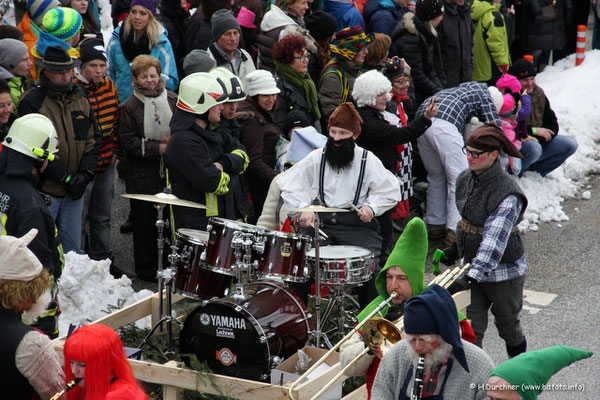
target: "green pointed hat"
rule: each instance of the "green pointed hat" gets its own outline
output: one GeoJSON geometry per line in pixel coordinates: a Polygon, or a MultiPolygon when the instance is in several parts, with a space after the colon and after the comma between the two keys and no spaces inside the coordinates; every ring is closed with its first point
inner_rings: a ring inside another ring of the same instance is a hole
{"type": "Polygon", "coordinates": [[[384,267],[376,280],[376,286],[380,295],[387,298],[388,294],[386,288],[386,275],[384,272],[391,267],[398,266],[402,269],[409,279],[413,296],[419,294],[425,289],[424,276],[424,271],[428,248],[428,243],[427,232],[425,224],[420,218],[416,217],[409,222],[396,243],[394,248],[387,260],[384,267]]]}
{"type": "Polygon", "coordinates": [[[579,360],[591,357],[593,353],[589,351],[582,350],[567,346],[555,346],[547,348],[526,352],[519,355],[500,364],[491,372],[490,376],[498,376],[506,380],[512,385],[517,386],[517,391],[523,400],[535,400],[542,391],[541,386],[546,384],[553,375],[563,368],[579,360]],[[530,386],[539,386],[539,388],[530,386]]]}

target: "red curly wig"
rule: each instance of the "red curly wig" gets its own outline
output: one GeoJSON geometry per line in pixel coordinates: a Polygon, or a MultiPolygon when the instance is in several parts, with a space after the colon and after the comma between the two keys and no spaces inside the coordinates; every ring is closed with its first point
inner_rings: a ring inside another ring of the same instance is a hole
{"type": "MultiPolygon", "coordinates": [[[[86,400],[104,400],[110,392],[121,391],[125,390],[131,394],[128,398],[131,400],[144,399],[148,398],[136,381],[126,357],[122,343],[116,332],[108,326],[100,324],[89,324],[79,328],[66,340],[64,348],[64,357],[66,382],[73,380],[74,376],[70,365],[71,361],[85,363],[85,373],[84,380],[86,400]]],[[[77,386],[68,392],[68,400],[79,400],[83,398],[81,388],[77,386]]]]}
{"type": "Polygon", "coordinates": [[[276,43],[272,50],[272,54],[273,60],[277,61],[283,64],[288,65],[292,64],[294,60],[294,53],[303,53],[306,48],[307,44],[305,39],[301,36],[291,34],[286,36],[276,43]]]}

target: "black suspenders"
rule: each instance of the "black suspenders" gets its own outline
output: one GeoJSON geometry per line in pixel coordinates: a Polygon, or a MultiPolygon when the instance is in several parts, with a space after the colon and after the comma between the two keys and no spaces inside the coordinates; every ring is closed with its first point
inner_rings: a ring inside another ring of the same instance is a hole
{"type": "MultiPolygon", "coordinates": [[[[363,152],[361,160],[360,170],[358,178],[358,183],[353,202],[354,205],[358,206],[358,203],[364,179],[368,152],[365,148],[363,152]]],[[[321,205],[326,206],[325,202],[324,189],[324,175],[326,162],[325,151],[325,147],[322,152],[322,153],[319,171],[319,198],[321,202],[321,205]]]]}

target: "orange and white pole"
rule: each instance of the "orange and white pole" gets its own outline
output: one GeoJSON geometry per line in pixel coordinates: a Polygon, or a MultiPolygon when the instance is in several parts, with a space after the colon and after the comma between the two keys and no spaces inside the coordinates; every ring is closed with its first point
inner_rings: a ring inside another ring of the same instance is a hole
{"type": "Polygon", "coordinates": [[[577,26],[576,49],[576,66],[580,65],[584,61],[585,57],[586,35],[586,25],[579,25],[577,26]]]}

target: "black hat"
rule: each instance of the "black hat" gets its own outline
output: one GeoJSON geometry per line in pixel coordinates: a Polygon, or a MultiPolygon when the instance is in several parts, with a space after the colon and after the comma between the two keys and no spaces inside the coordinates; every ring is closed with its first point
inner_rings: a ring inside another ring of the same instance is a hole
{"type": "Polygon", "coordinates": [[[389,59],[385,61],[384,67],[382,71],[385,76],[392,82],[395,78],[404,73],[404,69],[399,58],[395,58],[393,59],[389,59]]]}
{"type": "Polygon", "coordinates": [[[306,117],[305,113],[298,110],[291,110],[287,115],[284,120],[282,128],[283,128],[283,132],[286,136],[292,128],[297,127],[307,127],[311,125],[310,121],[306,117]]]}
{"type": "Polygon", "coordinates": [[[72,59],[66,50],[60,46],[52,46],[47,48],[43,59],[39,59],[35,60],[35,65],[43,69],[54,70],[64,70],[71,69],[80,65],[81,61],[77,59],[72,59]]]}
{"type": "Polygon", "coordinates": [[[418,0],[415,7],[415,13],[418,19],[422,21],[422,22],[426,22],[434,19],[440,15],[444,13],[444,2],[441,0],[418,0]]]}
{"type": "Polygon", "coordinates": [[[91,38],[83,41],[80,45],[80,58],[82,65],[87,63],[93,60],[101,60],[105,62],[107,61],[106,50],[105,52],[103,41],[99,39],[91,38]]]}
{"type": "Polygon", "coordinates": [[[536,77],[536,69],[532,63],[525,59],[521,58],[515,62],[509,70],[509,73],[519,79],[525,79],[531,77],[536,77]]]}
{"type": "Polygon", "coordinates": [[[337,30],[337,24],[335,18],[329,14],[325,12],[321,11],[316,11],[307,16],[304,17],[304,21],[307,28],[310,34],[315,40],[320,42],[332,37],[337,30]]]}

